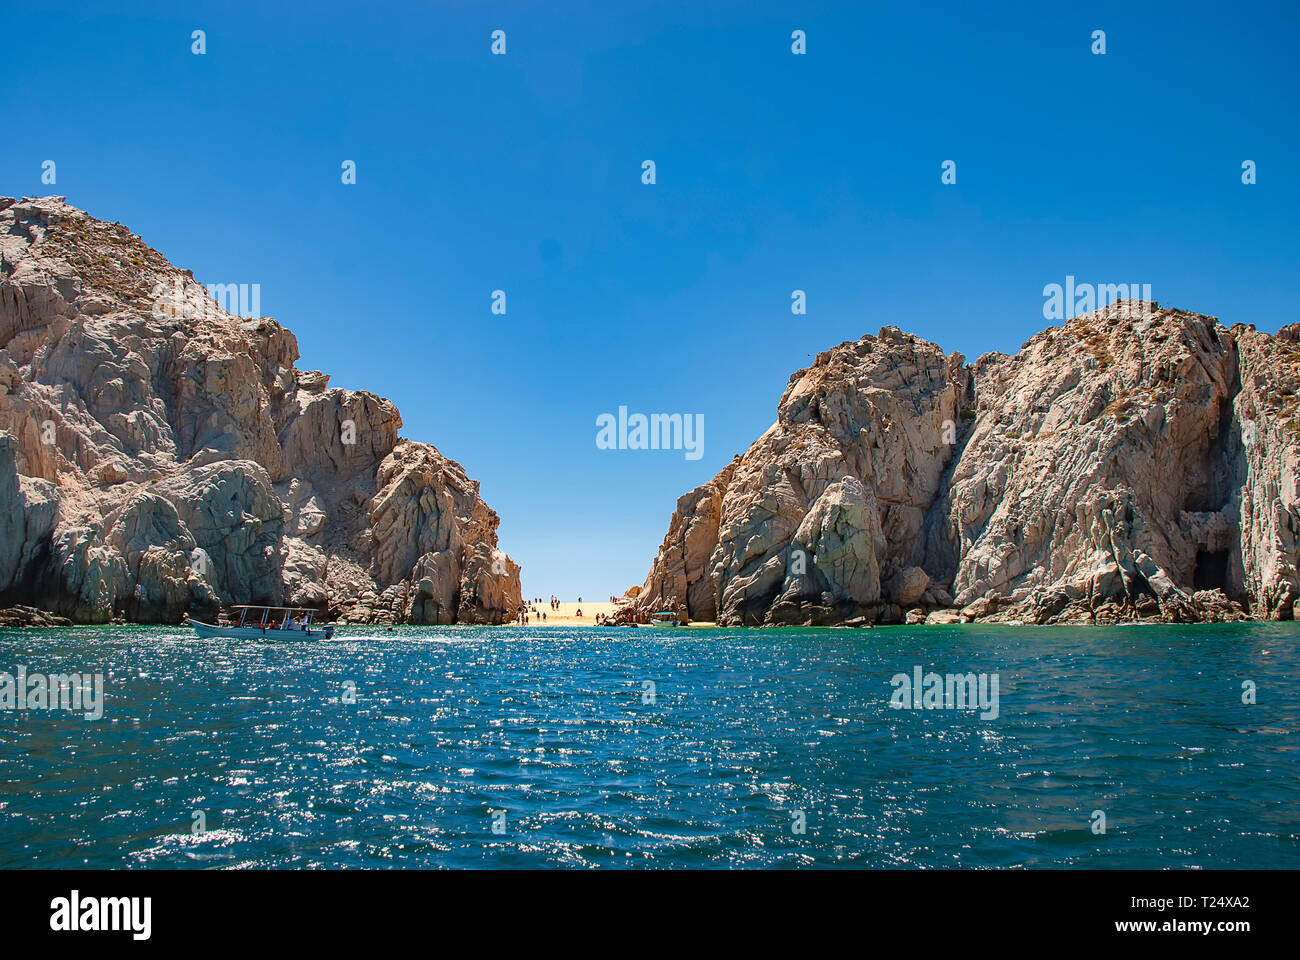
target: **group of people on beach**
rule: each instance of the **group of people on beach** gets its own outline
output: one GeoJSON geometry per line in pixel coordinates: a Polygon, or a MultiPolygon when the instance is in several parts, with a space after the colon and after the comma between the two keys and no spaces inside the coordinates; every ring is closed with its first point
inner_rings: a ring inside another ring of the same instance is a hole
{"type": "MultiPolygon", "coordinates": [[[[544,601],[539,596],[525,601],[518,610],[515,622],[521,625],[527,625],[532,618],[540,617],[545,622],[548,618],[546,611],[540,611],[536,608],[544,601]]],[[[552,612],[558,611],[561,602],[556,596],[552,595],[549,600],[549,605],[552,612]]],[[[579,606],[575,612],[575,618],[582,618],[583,614],[579,606]]],[[[602,622],[602,618],[598,615],[596,623],[602,622]]],[[[577,603],[581,603],[583,598],[577,597],[577,603]]]]}
{"type": "MultiPolygon", "coordinates": [[[[622,625],[633,621],[631,609],[626,598],[619,598],[611,596],[610,601],[617,606],[613,613],[596,612],[592,625],[611,626],[622,625]]],[[[546,611],[539,611],[538,607],[544,602],[539,596],[523,601],[513,622],[519,625],[527,625],[534,620],[546,621],[549,617],[546,611]]],[[[549,602],[550,612],[559,614],[562,603],[556,595],[550,595],[549,602]]],[[[577,619],[581,619],[583,615],[582,608],[578,605],[573,615],[577,619]]],[[[577,604],[582,604],[582,597],[577,597],[577,604]]]]}
{"type": "Polygon", "coordinates": [[[531,618],[540,616],[542,621],[547,620],[547,614],[543,610],[539,615],[536,605],[541,602],[540,598],[535,598],[525,602],[518,612],[517,618],[517,623],[521,625],[527,625],[531,618]]]}

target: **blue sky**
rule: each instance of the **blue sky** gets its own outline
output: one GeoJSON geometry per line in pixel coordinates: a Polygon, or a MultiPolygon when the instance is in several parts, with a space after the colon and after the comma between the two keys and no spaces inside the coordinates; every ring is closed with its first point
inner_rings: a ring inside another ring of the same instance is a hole
{"type": "Polygon", "coordinates": [[[679,495],[708,479],[771,424],[788,376],[826,348],[892,323],[968,355],[1015,348],[1044,326],[1042,287],[1052,282],[1149,282],[1155,300],[1271,330],[1295,320],[1298,273],[1297,4],[1017,4],[533,3],[213,4],[9,2],[3,20],[10,44],[0,194],[60,194],[102,219],[121,221],[204,283],[260,283],[262,309],[298,334],[303,368],[329,371],[333,384],[386,395],[402,410],[405,437],[430,442],[465,466],[501,518],[501,545],[524,566],[524,594],[602,597],[642,581],[679,495]],[[595,419],[618,410],[704,415],[705,452],[597,450],[595,419]],[[807,291],[808,314],[791,315],[792,290],[807,291]],[[792,30],[807,32],[807,55],[791,55],[792,30]],[[56,160],[57,185],[41,184],[41,163],[56,160]],[[1242,161],[1256,161],[1258,184],[1241,184],[1242,161]],[[957,162],[957,184],[940,184],[941,163],[957,162]],[[506,55],[489,53],[494,29],[506,31],[506,55]],[[494,289],[506,291],[506,316],[489,311],[494,289]],[[357,184],[341,184],[342,161],[357,162],[357,184]],[[191,54],[192,30],[206,31],[206,55],[191,54]],[[1091,54],[1093,30],[1106,31],[1106,55],[1091,54]],[[655,161],[657,183],[641,183],[642,161],[655,161]]]}

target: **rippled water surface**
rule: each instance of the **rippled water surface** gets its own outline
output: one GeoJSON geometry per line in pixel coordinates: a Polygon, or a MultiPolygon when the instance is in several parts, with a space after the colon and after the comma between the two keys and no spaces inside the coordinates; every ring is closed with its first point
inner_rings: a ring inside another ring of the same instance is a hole
{"type": "Polygon", "coordinates": [[[645,630],[490,628],[344,628],[333,642],[284,645],[197,639],[178,629],[129,627],[0,632],[0,672],[105,672],[104,718],[38,711],[0,713],[0,867],[783,867],[1297,867],[1300,785],[1300,625],[1122,628],[905,627],[870,630],[645,630]],[[918,667],[943,673],[998,674],[998,717],[960,710],[891,710],[891,677],[918,667]],[[1244,681],[1256,684],[1258,704],[1242,704],[1244,681]],[[1095,810],[1105,812],[1106,832],[1094,833],[1095,810]]]}

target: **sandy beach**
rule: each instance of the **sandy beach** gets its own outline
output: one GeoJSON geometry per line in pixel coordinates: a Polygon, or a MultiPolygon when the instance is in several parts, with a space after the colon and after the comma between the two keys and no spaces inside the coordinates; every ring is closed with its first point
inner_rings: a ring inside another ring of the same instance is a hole
{"type": "MultiPolygon", "coordinates": [[[[612,615],[623,603],[599,602],[573,602],[561,601],[557,609],[552,611],[547,600],[537,606],[538,614],[529,614],[529,626],[596,626],[596,614],[612,615]],[[544,621],[541,617],[542,612],[546,612],[547,617],[544,621]],[[579,609],[582,613],[581,617],[576,616],[579,609]]],[[[712,627],[716,625],[712,622],[697,621],[683,626],[712,627]]]]}
{"type": "Polygon", "coordinates": [[[617,605],[608,601],[577,602],[561,601],[557,610],[552,610],[544,597],[542,603],[536,604],[537,614],[529,613],[529,626],[569,626],[596,625],[596,614],[612,615],[616,609],[617,605]],[[542,613],[546,613],[546,619],[542,620],[542,613]],[[582,617],[576,616],[580,609],[582,617]]]}

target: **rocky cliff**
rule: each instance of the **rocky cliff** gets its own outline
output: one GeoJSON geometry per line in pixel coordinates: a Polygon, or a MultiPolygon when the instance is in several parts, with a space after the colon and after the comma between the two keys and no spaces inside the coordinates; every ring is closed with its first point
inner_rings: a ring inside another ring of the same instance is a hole
{"type": "Polygon", "coordinates": [[[790,379],[773,426],[713,480],[681,498],[636,606],[640,615],[669,608],[690,619],[747,624],[992,620],[1040,623],[1143,620],[1182,621],[1297,617],[1300,507],[1297,501],[1297,461],[1300,450],[1300,325],[1269,334],[1149,302],[1124,301],[1038,334],[1013,356],[986,354],[973,363],[893,327],[831,349],[790,379]]]}
{"type": "Polygon", "coordinates": [[[330,388],[325,373],[296,370],[297,340],[273,319],[233,316],[201,285],[119,224],[102,222],[56,198],[0,200],[0,606],[26,603],[81,622],[175,622],[185,613],[210,616],[223,601],[313,606],[352,622],[479,623],[507,620],[520,605],[519,567],[497,548],[497,519],[462,468],[429,445],[399,439],[400,415],[392,403],[370,393],[330,388]]]}

